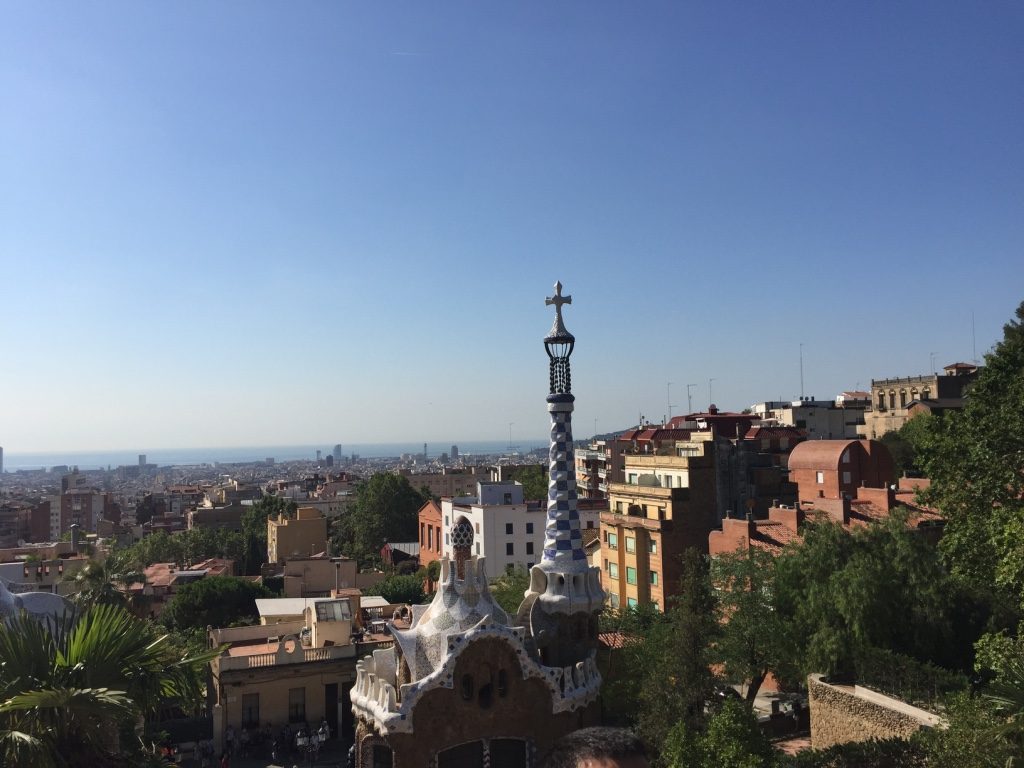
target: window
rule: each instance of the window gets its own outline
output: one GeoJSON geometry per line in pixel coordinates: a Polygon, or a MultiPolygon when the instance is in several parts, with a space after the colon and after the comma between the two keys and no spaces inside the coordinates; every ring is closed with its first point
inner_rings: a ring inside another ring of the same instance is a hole
{"type": "Polygon", "coordinates": [[[884,392],[878,392],[878,408],[882,411],[885,407],[885,397],[884,392]]]}
{"type": "Polygon", "coordinates": [[[844,471],[842,476],[843,478],[843,483],[847,485],[851,483],[851,473],[848,471],[844,471]]]}
{"type": "Polygon", "coordinates": [[[621,501],[616,501],[615,504],[615,512],[621,514],[623,511],[623,502],[621,501]]]}
{"type": "Polygon", "coordinates": [[[891,409],[895,409],[895,392],[891,391],[889,394],[889,406],[891,409]]]}
{"type": "Polygon", "coordinates": [[[510,556],[514,554],[514,543],[509,541],[506,545],[506,555],[510,556]]]}
{"type": "Polygon", "coordinates": [[[480,544],[478,541],[475,545],[475,551],[477,555],[480,555],[480,544]]]}
{"type": "Polygon", "coordinates": [[[663,479],[664,481],[664,487],[671,488],[673,483],[672,482],[673,479],[671,475],[665,475],[663,479]]]}
{"type": "Polygon", "coordinates": [[[587,529],[591,529],[595,526],[592,520],[588,520],[586,523],[586,527],[587,529]]]}
{"type": "Polygon", "coordinates": [[[627,483],[635,485],[637,484],[637,473],[629,473],[628,476],[627,483]]]}
{"type": "Polygon", "coordinates": [[[477,522],[473,525],[475,525],[475,533],[478,534],[480,533],[480,526],[479,522],[477,522]]]}
{"type": "Polygon", "coordinates": [[[260,722],[259,711],[259,693],[242,694],[242,726],[258,726],[260,722]]]}
{"type": "Polygon", "coordinates": [[[625,542],[625,549],[627,553],[635,553],[636,549],[636,541],[634,537],[627,536],[624,540],[625,542]]]}
{"type": "Polygon", "coordinates": [[[652,586],[657,586],[659,583],[659,577],[657,571],[650,571],[649,576],[649,581],[652,586]]]}
{"type": "Polygon", "coordinates": [[[506,523],[505,526],[505,531],[506,535],[512,535],[513,533],[513,523],[506,523]]]}
{"type": "Polygon", "coordinates": [[[612,533],[608,533],[607,538],[609,549],[614,550],[618,550],[618,545],[617,534],[612,533]]]}
{"type": "Polygon", "coordinates": [[[907,402],[907,396],[905,390],[901,390],[900,395],[900,407],[905,409],[907,402]]]}
{"type": "Polygon", "coordinates": [[[427,538],[427,548],[428,550],[433,548],[433,526],[426,526],[427,538]]]}
{"type": "Polygon", "coordinates": [[[534,524],[531,522],[527,522],[526,525],[526,533],[529,534],[533,534],[534,532],[534,524]]]}
{"type": "Polygon", "coordinates": [[[817,471],[816,474],[816,480],[817,484],[824,484],[824,472],[822,471],[817,471]]]}
{"type": "Polygon", "coordinates": [[[657,554],[658,552],[657,541],[651,538],[648,542],[648,554],[657,554]]]}
{"type": "Polygon", "coordinates": [[[637,581],[637,573],[636,568],[627,566],[626,571],[626,579],[628,584],[636,585],[637,581]]]}
{"type": "Polygon", "coordinates": [[[534,555],[534,542],[527,542],[525,546],[526,546],[526,555],[534,555]]]}
{"type": "Polygon", "coordinates": [[[450,535],[451,534],[447,533],[445,535],[445,541],[446,545],[450,545],[450,535]]]}
{"type": "Polygon", "coordinates": [[[305,696],[305,687],[289,689],[288,698],[288,710],[289,722],[294,723],[305,723],[306,719],[305,696]]]}
{"type": "Polygon", "coordinates": [[[422,548],[426,540],[425,534],[425,530],[426,526],[422,523],[420,525],[420,534],[419,541],[422,548]]]}
{"type": "Polygon", "coordinates": [[[444,519],[444,523],[446,528],[449,527],[450,523],[449,522],[449,517],[446,515],[444,519]]]}
{"type": "Polygon", "coordinates": [[[608,567],[609,577],[614,580],[618,580],[619,576],[619,571],[617,563],[611,562],[608,567]]]}
{"type": "Polygon", "coordinates": [[[638,607],[638,600],[634,598],[627,598],[627,607],[634,608],[638,607]]]}
{"type": "Polygon", "coordinates": [[[533,562],[528,562],[526,567],[528,571],[532,569],[534,567],[535,563],[533,562]]]}
{"type": "Polygon", "coordinates": [[[351,612],[349,600],[340,600],[322,601],[315,604],[317,620],[326,622],[333,621],[342,621],[351,619],[351,612]]]}

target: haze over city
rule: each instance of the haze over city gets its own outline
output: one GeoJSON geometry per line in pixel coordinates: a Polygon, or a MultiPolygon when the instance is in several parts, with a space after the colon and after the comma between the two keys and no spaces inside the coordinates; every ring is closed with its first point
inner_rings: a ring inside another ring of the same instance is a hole
{"type": "Polygon", "coordinates": [[[573,297],[564,321],[577,338],[573,380],[580,437],[684,412],[691,405],[739,410],[756,401],[799,396],[801,344],[804,393],[826,398],[888,376],[913,375],[959,360],[981,359],[1019,302],[1024,268],[1024,108],[1021,93],[1023,7],[1011,3],[701,4],[447,4],[112,3],[62,6],[8,2],[0,5],[0,262],[4,367],[0,380],[0,443],[9,453],[172,447],[494,440],[527,443],[546,435],[546,359],[540,342],[552,321],[543,301],[558,278],[573,297]]]}

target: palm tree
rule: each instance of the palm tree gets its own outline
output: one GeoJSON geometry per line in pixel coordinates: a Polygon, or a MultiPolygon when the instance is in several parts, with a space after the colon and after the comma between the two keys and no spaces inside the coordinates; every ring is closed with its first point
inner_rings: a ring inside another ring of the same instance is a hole
{"type": "Polygon", "coordinates": [[[77,766],[106,766],[139,764],[142,744],[134,729],[140,721],[157,713],[160,706],[172,701],[193,709],[202,699],[202,674],[206,664],[220,649],[183,657],[173,646],[168,636],[158,634],[150,623],[137,619],[120,606],[92,605],[73,617],[45,624],[23,613],[0,625],[0,764],[13,767],[73,768],[77,766]]]}
{"type": "Polygon", "coordinates": [[[71,596],[73,601],[79,606],[94,605],[113,605],[123,607],[134,607],[132,597],[129,589],[132,584],[145,583],[145,577],[127,553],[114,549],[102,560],[91,559],[76,573],[68,578],[75,583],[76,590],[71,596]]]}

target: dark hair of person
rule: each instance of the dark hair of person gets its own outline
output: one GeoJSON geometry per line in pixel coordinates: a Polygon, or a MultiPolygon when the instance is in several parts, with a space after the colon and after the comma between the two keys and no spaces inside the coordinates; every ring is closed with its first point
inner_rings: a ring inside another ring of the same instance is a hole
{"type": "Polygon", "coordinates": [[[541,763],[541,768],[577,768],[580,762],[586,760],[617,759],[633,757],[647,758],[646,750],[642,741],[628,729],[607,727],[589,727],[572,732],[558,740],[541,763]]]}

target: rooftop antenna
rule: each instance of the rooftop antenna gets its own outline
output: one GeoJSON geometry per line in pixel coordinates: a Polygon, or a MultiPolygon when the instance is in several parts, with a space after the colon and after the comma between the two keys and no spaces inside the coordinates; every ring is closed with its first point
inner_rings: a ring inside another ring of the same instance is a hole
{"type": "Polygon", "coordinates": [[[713,378],[708,378],[708,383],[709,397],[708,395],[709,403],[709,412],[710,410],[710,405],[713,404],[712,389],[712,382],[717,379],[713,378]]]}
{"type": "Polygon", "coordinates": [[[692,398],[691,391],[693,387],[698,386],[695,384],[686,384],[687,389],[688,413],[693,413],[692,406],[692,398]]]}
{"type": "Polygon", "coordinates": [[[976,352],[975,318],[975,314],[972,309],[971,316],[972,342],[972,360],[976,366],[978,364],[978,360],[976,352]]]}
{"type": "Polygon", "coordinates": [[[934,361],[935,357],[935,352],[930,352],[930,369],[933,376],[936,372],[935,369],[935,365],[934,361]]]}
{"type": "Polygon", "coordinates": [[[671,399],[670,390],[672,382],[667,382],[667,397],[668,415],[668,419],[671,420],[672,416],[673,405],[671,403],[671,399]]]}
{"type": "Polygon", "coordinates": [[[510,453],[512,449],[512,427],[514,424],[514,422],[508,422],[509,434],[509,442],[508,446],[510,453]]]}
{"type": "Polygon", "coordinates": [[[801,342],[799,345],[800,373],[800,399],[803,400],[804,396],[804,383],[803,360],[803,356],[802,352],[804,344],[801,342]]]}

